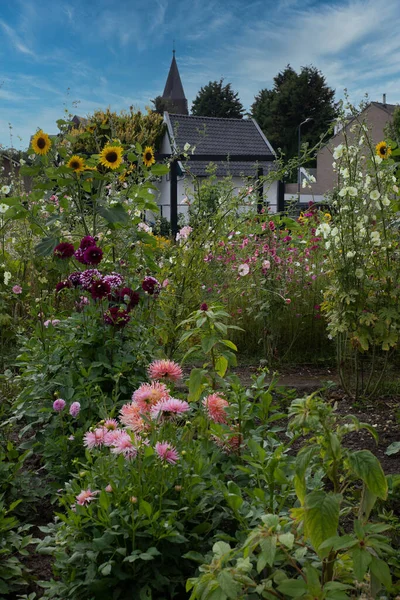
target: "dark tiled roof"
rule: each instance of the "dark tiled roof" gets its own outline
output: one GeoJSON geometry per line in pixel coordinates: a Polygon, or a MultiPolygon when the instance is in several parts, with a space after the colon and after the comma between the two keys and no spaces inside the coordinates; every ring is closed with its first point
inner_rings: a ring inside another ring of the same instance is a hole
{"type": "MultiPolygon", "coordinates": [[[[207,154],[242,155],[256,155],[265,154],[273,156],[273,150],[253,119],[231,119],[208,117],[202,117],[170,114],[168,116],[170,128],[177,150],[182,151],[186,143],[196,147],[195,155],[207,154]]],[[[257,168],[256,162],[217,162],[217,175],[221,176],[227,174],[235,175],[254,176],[257,168]]],[[[209,163],[205,161],[193,161],[188,163],[188,168],[193,175],[206,176],[206,168],[209,163]]],[[[273,162],[266,162],[259,165],[263,168],[264,175],[268,173],[273,167],[273,162]]]]}
{"type": "Polygon", "coordinates": [[[376,102],[375,101],[371,103],[387,112],[391,115],[393,115],[394,111],[397,107],[399,105],[388,104],[386,103],[376,102]]]}

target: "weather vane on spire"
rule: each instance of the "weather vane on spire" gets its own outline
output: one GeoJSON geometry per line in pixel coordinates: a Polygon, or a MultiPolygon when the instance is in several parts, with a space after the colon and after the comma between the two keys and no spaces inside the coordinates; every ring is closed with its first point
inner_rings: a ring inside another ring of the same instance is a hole
{"type": "Polygon", "coordinates": [[[175,39],[173,39],[173,55],[175,58],[175,39]]]}

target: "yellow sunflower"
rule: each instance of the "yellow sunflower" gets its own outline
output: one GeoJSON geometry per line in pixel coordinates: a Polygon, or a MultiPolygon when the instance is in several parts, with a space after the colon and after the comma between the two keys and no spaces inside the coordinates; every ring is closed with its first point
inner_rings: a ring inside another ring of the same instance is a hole
{"type": "Polygon", "coordinates": [[[155,163],[155,159],[154,154],[152,147],[147,146],[149,147],[146,147],[143,153],[143,162],[146,167],[150,167],[155,163]]]}
{"type": "Polygon", "coordinates": [[[85,170],[86,166],[83,158],[77,155],[73,155],[70,159],[67,164],[67,168],[68,167],[74,170],[74,172],[79,173],[85,170]]]}
{"type": "Polygon", "coordinates": [[[331,214],[329,213],[325,213],[324,216],[324,218],[326,222],[330,222],[332,218],[331,214]]]}
{"type": "Polygon", "coordinates": [[[385,141],[382,141],[377,144],[375,148],[376,150],[376,154],[382,158],[385,159],[389,157],[392,152],[392,149],[387,144],[385,141]]]}
{"type": "Polygon", "coordinates": [[[48,135],[41,130],[39,130],[32,139],[32,148],[35,153],[39,155],[46,155],[49,151],[52,143],[48,135]]]}
{"type": "Polygon", "coordinates": [[[123,148],[120,146],[113,146],[109,145],[104,147],[100,154],[100,164],[111,169],[116,169],[120,166],[123,161],[122,157],[123,153],[123,148]]]}

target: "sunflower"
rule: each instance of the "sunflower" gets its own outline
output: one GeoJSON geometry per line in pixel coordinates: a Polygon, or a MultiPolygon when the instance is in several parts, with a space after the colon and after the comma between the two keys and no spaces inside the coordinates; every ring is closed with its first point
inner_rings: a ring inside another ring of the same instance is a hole
{"type": "Polygon", "coordinates": [[[69,160],[66,166],[72,169],[73,169],[75,173],[79,173],[85,170],[86,167],[83,158],[77,155],[73,155],[69,160]]]}
{"type": "Polygon", "coordinates": [[[113,170],[118,168],[121,164],[123,160],[122,158],[123,150],[122,146],[111,146],[109,145],[104,147],[100,154],[100,164],[113,170]]]}
{"type": "Polygon", "coordinates": [[[329,213],[325,213],[324,215],[324,219],[326,222],[330,222],[332,218],[331,214],[329,213]]]}
{"type": "Polygon", "coordinates": [[[376,154],[382,158],[385,159],[389,157],[392,151],[392,149],[387,144],[385,141],[382,141],[377,144],[375,148],[376,150],[376,154]]]}
{"type": "Polygon", "coordinates": [[[150,167],[155,163],[155,159],[154,154],[152,147],[146,147],[143,154],[143,162],[146,167],[150,167]]]}
{"type": "Polygon", "coordinates": [[[33,137],[31,142],[33,151],[39,155],[46,155],[49,151],[52,143],[48,135],[41,130],[39,130],[33,137]]]}

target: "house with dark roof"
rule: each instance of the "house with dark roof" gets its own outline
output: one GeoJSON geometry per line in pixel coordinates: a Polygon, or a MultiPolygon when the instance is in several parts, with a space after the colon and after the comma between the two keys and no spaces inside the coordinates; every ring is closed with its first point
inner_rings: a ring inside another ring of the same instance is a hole
{"type": "MultiPolygon", "coordinates": [[[[317,168],[311,172],[315,178],[317,180],[304,190],[301,186],[300,199],[300,203],[307,203],[312,200],[318,202],[324,201],[324,195],[333,189],[337,183],[337,175],[334,171],[332,165],[334,161],[333,156],[334,149],[344,141],[344,131],[351,137],[351,127],[354,122],[354,117],[346,123],[344,130],[337,130],[332,138],[319,151],[317,155],[317,168]]],[[[383,102],[370,102],[360,114],[357,119],[361,122],[365,121],[368,127],[373,144],[375,145],[385,138],[385,128],[392,121],[394,112],[396,105],[386,103],[386,97],[384,94],[383,102]]],[[[289,200],[293,196],[297,197],[298,191],[297,184],[285,184],[285,200],[289,200]]],[[[305,172],[303,175],[306,178],[305,172]]]]}
{"type": "MultiPolygon", "coordinates": [[[[206,117],[188,115],[187,104],[174,53],[163,97],[184,109],[180,114],[163,113],[166,129],[161,148],[161,155],[181,155],[189,144],[188,160],[178,162],[178,191],[177,195],[178,213],[187,214],[186,196],[194,191],[194,181],[208,176],[207,169],[211,161],[215,165],[217,178],[231,176],[235,188],[249,187],[256,182],[260,174],[266,176],[274,167],[275,153],[268,140],[254,119],[241,119],[206,117]],[[210,156],[224,157],[223,160],[210,160],[210,156]],[[230,160],[231,156],[241,157],[241,160],[230,160]],[[259,161],[258,157],[265,157],[264,161],[259,161]]],[[[162,216],[170,219],[171,189],[169,184],[170,174],[163,177],[159,187],[160,191],[159,204],[162,216]]],[[[274,181],[271,185],[264,184],[263,193],[264,200],[272,212],[276,212],[278,207],[278,182],[274,181]]]]}

